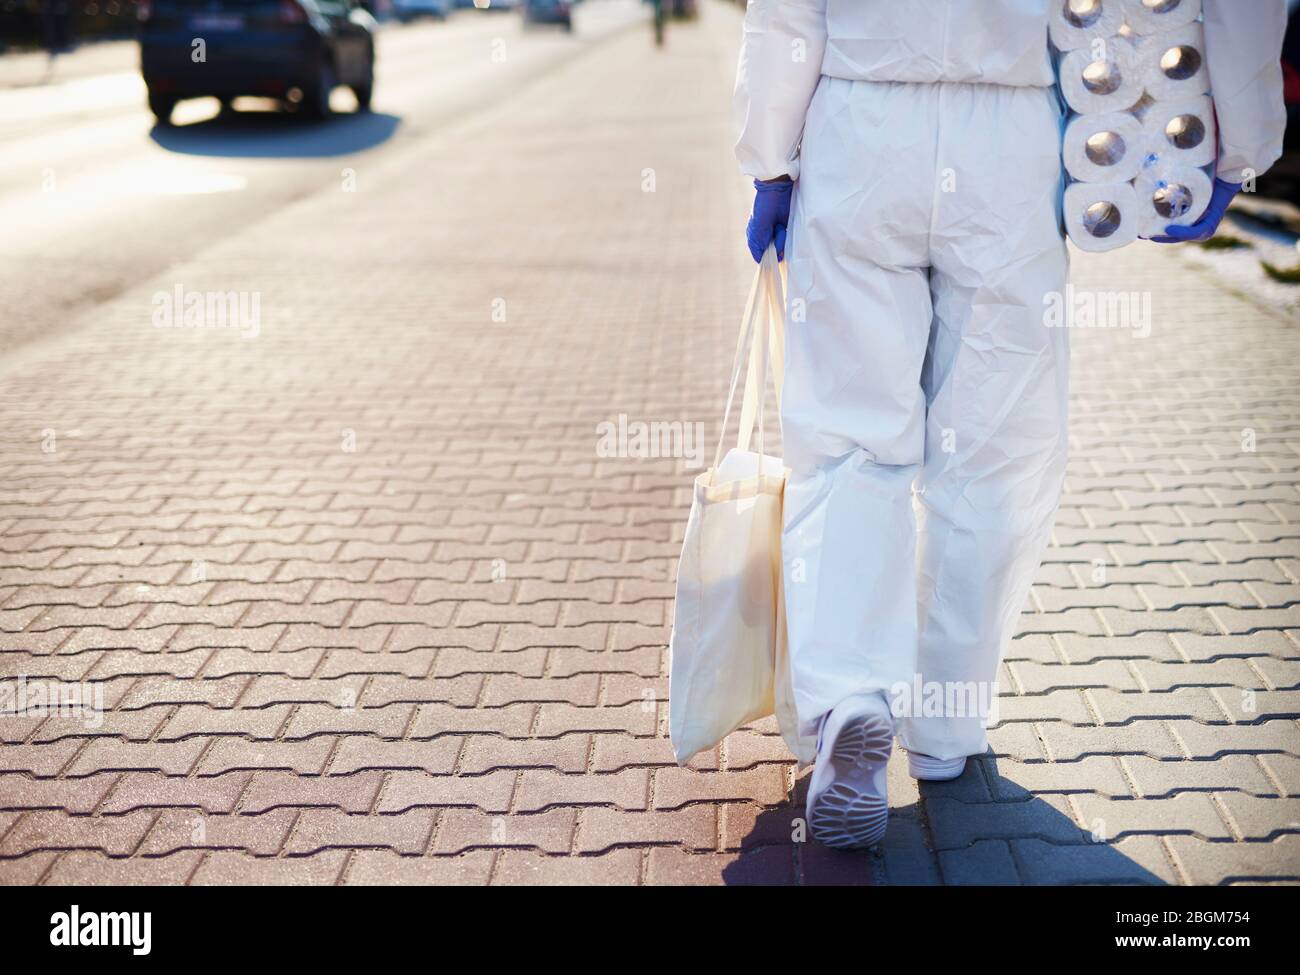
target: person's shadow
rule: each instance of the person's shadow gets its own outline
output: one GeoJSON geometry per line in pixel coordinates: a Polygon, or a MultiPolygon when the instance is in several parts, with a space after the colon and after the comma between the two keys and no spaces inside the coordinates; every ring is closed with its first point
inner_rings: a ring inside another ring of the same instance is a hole
{"type": "Polygon", "coordinates": [[[740,855],[722,870],[727,885],[920,884],[1106,884],[1163,885],[1167,882],[1122,852],[1120,846],[1080,828],[1066,811],[1062,795],[1039,798],[999,773],[999,759],[990,753],[970,760],[962,776],[949,783],[913,783],[907,775],[905,757],[896,750],[890,765],[891,819],[885,839],[870,851],[846,852],[826,848],[807,835],[804,804],[811,770],[804,770],[788,803],[762,811],[741,843],[740,855]]]}

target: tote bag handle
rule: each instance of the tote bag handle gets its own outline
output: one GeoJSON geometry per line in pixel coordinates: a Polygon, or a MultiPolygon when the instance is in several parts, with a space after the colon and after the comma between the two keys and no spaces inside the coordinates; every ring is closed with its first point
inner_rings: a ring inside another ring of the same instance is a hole
{"type": "Polygon", "coordinates": [[[766,376],[770,365],[779,403],[783,386],[784,360],[784,288],[774,245],[770,245],[764,254],[752,284],[742,321],[733,362],[733,368],[719,440],[712,467],[715,471],[721,461],[728,423],[742,369],[748,364],[736,445],[742,451],[749,450],[756,419],[758,428],[758,454],[765,453],[764,425],[766,376]]]}

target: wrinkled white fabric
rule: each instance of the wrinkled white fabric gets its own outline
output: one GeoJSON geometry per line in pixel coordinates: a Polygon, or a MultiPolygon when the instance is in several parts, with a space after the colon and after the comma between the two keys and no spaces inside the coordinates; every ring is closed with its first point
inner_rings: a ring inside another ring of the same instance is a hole
{"type": "MultiPolygon", "coordinates": [[[[787,372],[782,407],[787,482],[783,550],[792,681],[800,721],[811,722],[848,695],[926,681],[992,681],[1047,541],[1065,467],[1068,330],[1044,326],[1044,295],[1064,290],[1068,260],[1058,221],[1060,109],[1051,89],[992,85],[887,83],[823,78],[809,109],[803,143],[803,172],[795,193],[788,248],[787,372]],[[921,516],[914,521],[913,488],[921,516]]],[[[902,720],[899,733],[907,748],[941,758],[978,753],[986,746],[979,715],[902,720]]]]}
{"type": "Polygon", "coordinates": [[[1286,0],[1204,0],[1206,62],[1216,109],[1220,144],[1217,177],[1236,184],[1252,173],[1259,176],[1281,156],[1286,122],[1280,54],[1287,23],[1286,0]]]}
{"type": "MultiPolygon", "coordinates": [[[[744,173],[758,179],[799,176],[799,144],[808,107],[820,77],[893,82],[969,82],[1021,87],[1045,87],[1053,84],[1047,25],[1050,3],[1066,0],[749,0],[734,101],[739,133],[736,149],[744,173]]],[[[1279,157],[1286,120],[1281,91],[1280,50],[1286,23],[1285,0],[1204,0],[1206,59],[1218,111],[1221,143],[1219,176],[1238,183],[1247,169],[1261,175],[1279,157]]]]}

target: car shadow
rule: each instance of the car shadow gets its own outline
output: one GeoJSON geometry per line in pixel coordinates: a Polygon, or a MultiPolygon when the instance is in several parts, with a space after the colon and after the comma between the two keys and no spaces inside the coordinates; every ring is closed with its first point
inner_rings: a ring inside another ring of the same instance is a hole
{"type": "Polygon", "coordinates": [[[155,125],[149,133],[154,142],[164,149],[181,154],[234,158],[319,158],[348,155],[374,148],[391,138],[401,124],[400,117],[380,112],[341,113],[323,121],[307,120],[279,110],[222,111],[214,117],[184,125],[155,125]]]}
{"type": "Polygon", "coordinates": [[[721,870],[726,885],[922,885],[926,884],[1049,885],[1164,885],[1168,882],[1125,853],[1117,843],[1096,839],[1063,811],[1063,795],[1039,798],[999,772],[997,759],[990,753],[969,762],[963,775],[953,782],[911,784],[898,754],[891,765],[891,817],[885,840],[870,850],[846,852],[826,848],[806,835],[804,806],[811,770],[805,770],[798,778],[793,796],[784,804],[759,811],[739,843],[739,854],[721,870]]]}

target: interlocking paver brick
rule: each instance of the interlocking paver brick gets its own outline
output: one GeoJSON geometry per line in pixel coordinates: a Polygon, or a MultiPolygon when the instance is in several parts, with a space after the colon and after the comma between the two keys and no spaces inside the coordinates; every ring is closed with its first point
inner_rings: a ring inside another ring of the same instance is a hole
{"type": "Polygon", "coordinates": [[[1146,798],[1168,797],[1183,791],[1213,791],[1238,790],[1259,795],[1277,795],[1278,791],[1253,755],[1224,755],[1210,759],[1160,761],[1143,756],[1130,756],[1119,759],[1128,777],[1133,781],[1136,794],[1146,798]]]}
{"type": "MultiPolygon", "coordinates": [[[[1026,799],[1038,794],[1087,792],[1114,797],[1126,797],[1132,795],[1132,790],[1118,759],[1108,755],[1091,755],[1074,761],[1034,762],[1000,761],[995,764],[986,762],[992,798],[1002,802],[1026,799]]],[[[955,798],[969,798],[959,795],[955,798]]]]}
{"type": "Polygon", "coordinates": [[[347,774],[368,769],[405,770],[422,770],[431,774],[449,774],[455,770],[457,759],[462,750],[464,740],[452,737],[437,738],[430,741],[396,741],[382,740],[367,736],[350,736],[343,738],[329,760],[329,774],[334,775],[347,774]]]}
{"type": "Polygon", "coordinates": [[[1115,799],[1092,795],[1082,795],[1074,797],[1081,821],[1091,835],[1102,841],[1110,841],[1130,835],[1147,834],[1169,835],[1187,833],[1210,839],[1232,839],[1231,832],[1219,813],[1211,796],[1205,793],[1182,793],[1168,798],[1115,799]]]}
{"type": "Polygon", "coordinates": [[[152,813],[158,818],[140,846],[140,853],[147,856],[166,855],[177,851],[229,849],[246,851],[259,856],[273,856],[281,850],[300,811],[293,809],[279,809],[257,814],[207,814],[195,809],[172,808],[152,813]]]}
{"type": "Polygon", "coordinates": [[[953,799],[935,797],[926,800],[926,810],[936,851],[969,846],[981,839],[1026,837],[1039,837],[1052,843],[1063,844],[1082,842],[1087,835],[1076,824],[1065,800],[1059,796],[1048,796],[1019,802],[968,803],[953,799]]]}
{"type": "MultiPolygon", "coordinates": [[[[1053,721],[1046,721],[1035,725],[1041,735],[1042,743],[1050,758],[1058,762],[1069,762],[1089,755],[1108,754],[1149,755],[1156,758],[1182,758],[1186,756],[1182,747],[1172,733],[1167,723],[1147,720],[1137,720],[1128,724],[1102,727],[1079,727],[1053,721]]],[[[1186,726],[1206,728],[1210,726],[1184,722],[1186,726]]]]}
{"type": "Polygon", "coordinates": [[[386,850],[361,850],[355,852],[348,863],[343,882],[349,885],[437,885],[480,886],[487,883],[492,870],[493,862],[500,854],[483,850],[475,851],[459,856],[440,856],[426,857],[402,856],[386,850]]]}
{"type": "Polygon", "coordinates": [[[54,810],[37,809],[23,813],[0,840],[0,857],[16,856],[39,850],[80,849],[98,849],[114,856],[126,856],[135,851],[159,814],[153,810],[143,810],[115,816],[74,816],[62,809],[54,810]]]}
{"type": "Polygon", "coordinates": [[[596,807],[584,810],[581,815],[576,842],[578,851],[596,853],[622,846],[638,846],[654,844],[676,845],[688,850],[716,850],[719,839],[717,829],[718,806],[700,804],[672,811],[632,812],[596,807]]]}
{"type": "Polygon", "coordinates": [[[507,851],[501,854],[492,880],[493,884],[520,885],[578,885],[587,886],[618,885],[634,885],[638,882],[641,870],[641,855],[635,850],[616,850],[602,855],[577,857],[561,856],[548,856],[526,851],[507,851]]]}
{"type": "MultiPolygon", "coordinates": [[[[100,804],[119,779],[116,773],[104,773],[82,778],[36,778],[22,773],[2,773],[0,777],[0,808],[9,810],[48,809],[64,810],[70,813],[87,815],[100,809],[100,804]]],[[[105,807],[102,811],[120,811],[105,807]]]]}
{"type": "Polygon", "coordinates": [[[553,806],[601,804],[627,810],[643,810],[649,807],[650,775],[646,769],[628,769],[621,772],[599,775],[588,774],[574,775],[534,769],[521,772],[515,799],[515,809],[524,812],[539,811],[553,806]]]}
{"type": "Polygon", "coordinates": [[[486,812],[503,813],[510,809],[510,799],[515,790],[516,776],[505,770],[480,775],[431,775],[421,772],[400,770],[389,773],[377,807],[377,812],[395,812],[417,807],[474,806],[486,812]]]}
{"type": "Polygon", "coordinates": [[[964,848],[940,851],[939,858],[944,883],[956,885],[1015,885],[1022,882],[1009,843],[1004,840],[980,840],[964,848]]]}
{"type": "Polygon", "coordinates": [[[558,855],[570,853],[578,815],[577,809],[554,809],[526,815],[490,814],[477,809],[455,808],[440,812],[432,851],[439,854],[454,854],[473,849],[514,847],[531,848],[558,855]]]}
{"type": "Polygon", "coordinates": [[[787,794],[785,768],[774,765],[766,765],[743,771],[715,772],[673,767],[657,770],[654,780],[654,809],[672,809],[703,801],[726,802],[747,800],[766,806],[776,805],[785,801],[787,794]]]}
{"type": "Polygon", "coordinates": [[[102,801],[98,811],[106,814],[124,812],[144,808],[191,807],[210,813],[228,813],[233,811],[254,773],[239,771],[215,776],[183,778],[163,775],[153,772],[129,772],[118,777],[112,789],[102,801]]]}
{"type": "Polygon", "coordinates": [[[661,885],[791,885],[797,881],[791,848],[766,847],[740,853],[693,853],[670,847],[660,847],[649,850],[646,882],[661,885]]]}
{"type": "Polygon", "coordinates": [[[231,851],[216,852],[206,856],[191,878],[190,883],[197,885],[329,885],[337,882],[347,858],[346,850],[330,850],[308,857],[288,857],[282,858],[258,857],[231,851]]]}
{"type": "Polygon", "coordinates": [[[1249,842],[1219,843],[1188,836],[1174,836],[1168,841],[1176,861],[1190,883],[1200,885],[1259,882],[1300,882],[1300,836],[1292,834],[1280,836],[1270,842],[1259,843],[1249,842]]]}
{"type": "Polygon", "coordinates": [[[507,739],[490,736],[472,736],[467,739],[459,764],[461,772],[472,774],[507,768],[532,769],[551,768],[561,772],[578,773],[586,770],[591,749],[591,736],[584,734],[572,734],[554,738],[530,740],[507,739]]]}
{"type": "MultiPolygon", "coordinates": [[[[1272,720],[1259,723],[1216,724],[1211,725],[1188,721],[1172,721],[1167,724],[1168,731],[1178,740],[1188,756],[1199,758],[1210,758],[1225,754],[1240,753],[1267,753],[1278,752],[1300,757],[1300,741],[1297,737],[1295,723],[1291,721],[1272,720]]],[[[1184,757],[1179,755],[1155,757],[1184,757]]]]}
{"type": "Polygon", "coordinates": [[[365,771],[350,775],[302,776],[288,772],[271,770],[255,773],[244,794],[238,808],[239,813],[258,813],[282,807],[319,806],[336,807],[348,812],[363,813],[371,809],[383,783],[384,775],[376,771],[365,771]]]}
{"type": "MultiPolygon", "coordinates": [[[[219,775],[227,771],[248,770],[282,770],[294,772],[300,775],[321,775],[335,748],[338,740],[328,735],[297,741],[251,741],[238,737],[223,737],[211,742],[194,772],[199,775],[219,775]]],[[[203,739],[191,739],[192,743],[207,744],[203,739]]],[[[334,772],[344,772],[352,770],[335,767],[334,772]]],[[[377,744],[374,739],[365,739],[373,744],[377,744]]]]}
{"type": "Polygon", "coordinates": [[[1115,842],[1094,842],[1072,845],[1057,845],[1033,838],[1012,840],[1011,846],[1024,883],[1037,885],[1087,883],[1092,884],[1160,885],[1180,882],[1159,840],[1150,836],[1131,836],[1115,842]]]}
{"type": "Polygon", "coordinates": [[[1229,822],[1237,836],[1249,841],[1268,840],[1277,835],[1289,833],[1300,833],[1300,799],[1285,797],[1275,798],[1225,791],[1217,793],[1215,797],[1227,814],[1229,822]]]}
{"type": "Polygon", "coordinates": [[[339,810],[308,809],[298,817],[283,849],[287,855],[306,855],[333,848],[386,848],[398,853],[415,855],[425,851],[432,831],[435,815],[433,810],[411,810],[397,814],[373,816],[348,814],[339,810]]]}
{"type": "Polygon", "coordinates": [[[183,851],[160,857],[115,858],[97,852],[73,850],[60,854],[45,875],[44,884],[56,886],[92,886],[96,885],[117,886],[141,885],[152,886],[177,886],[186,884],[203,857],[201,851],[183,851]]]}

